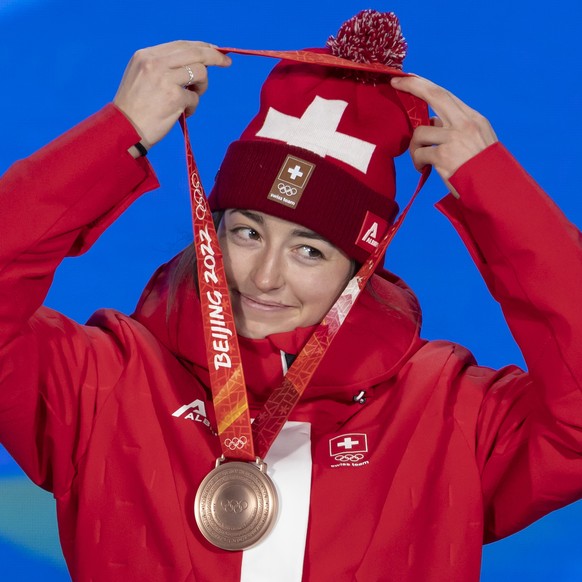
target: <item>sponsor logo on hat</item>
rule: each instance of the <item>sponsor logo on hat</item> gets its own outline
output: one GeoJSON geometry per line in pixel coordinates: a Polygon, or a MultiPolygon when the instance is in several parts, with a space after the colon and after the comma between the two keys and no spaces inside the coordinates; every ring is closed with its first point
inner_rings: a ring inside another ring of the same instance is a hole
{"type": "Polygon", "coordinates": [[[388,227],[388,222],[368,210],[356,241],[356,245],[371,253],[376,247],[377,249],[380,241],[386,232],[388,227]]]}
{"type": "Polygon", "coordinates": [[[315,164],[301,159],[288,154],[268,194],[268,198],[287,207],[294,209],[296,208],[315,167],[315,164]]]}

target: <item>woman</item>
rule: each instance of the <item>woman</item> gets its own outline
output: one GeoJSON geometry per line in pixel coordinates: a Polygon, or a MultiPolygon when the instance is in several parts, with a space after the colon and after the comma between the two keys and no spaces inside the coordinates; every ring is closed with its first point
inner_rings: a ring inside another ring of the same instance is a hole
{"type": "MultiPolygon", "coordinates": [[[[223,212],[218,231],[239,343],[251,416],[260,420],[263,406],[344,287],[377,245],[395,212],[391,159],[409,144],[416,168],[432,165],[455,193],[440,204],[460,233],[503,311],[528,363],[528,373],[510,367],[497,371],[478,367],[469,352],[454,344],[421,340],[419,310],[412,292],[394,276],[381,270],[371,277],[265,458],[281,507],[272,531],[254,547],[241,552],[222,549],[205,526],[197,493],[223,451],[216,432],[223,420],[216,418],[197,286],[180,256],[154,274],[132,318],[103,309],[83,327],[40,305],[61,258],[84,250],[137,195],[156,186],[155,175],[141,154],[163,138],[183,111],[192,113],[207,85],[206,66],[229,66],[229,58],[206,43],[176,42],[138,52],[128,67],[114,103],[6,174],[2,182],[3,212],[2,273],[0,438],[34,481],[55,492],[62,544],[73,579],[80,580],[388,580],[477,580],[481,544],[512,533],[546,513],[580,497],[580,359],[575,350],[581,327],[575,287],[581,276],[578,233],[502,147],[486,121],[446,91],[418,77],[393,77],[389,84],[283,62],[266,81],[260,112],[227,154],[210,199],[212,210],[223,212]],[[438,115],[431,125],[412,130],[406,93],[427,102],[438,115]]],[[[224,514],[245,513],[244,499],[222,498],[224,514]]]]}

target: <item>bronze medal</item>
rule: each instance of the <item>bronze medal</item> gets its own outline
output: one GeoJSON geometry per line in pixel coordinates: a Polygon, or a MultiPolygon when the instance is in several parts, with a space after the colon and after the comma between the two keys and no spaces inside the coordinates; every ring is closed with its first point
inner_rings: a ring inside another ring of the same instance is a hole
{"type": "Polygon", "coordinates": [[[276,520],[278,509],[278,497],[274,484],[266,472],[266,464],[259,460],[255,463],[241,462],[223,462],[219,458],[216,468],[209,473],[201,483],[196,495],[195,504],[195,518],[201,532],[208,541],[220,548],[232,551],[248,549],[255,545],[270,532],[276,520]]]}

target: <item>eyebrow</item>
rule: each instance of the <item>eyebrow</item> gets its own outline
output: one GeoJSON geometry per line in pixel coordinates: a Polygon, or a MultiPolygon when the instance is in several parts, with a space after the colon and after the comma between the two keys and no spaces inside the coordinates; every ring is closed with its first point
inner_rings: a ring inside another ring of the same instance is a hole
{"type": "MultiPolygon", "coordinates": [[[[311,239],[321,241],[330,245],[333,246],[331,242],[326,238],[312,230],[308,229],[303,229],[299,228],[293,230],[291,234],[293,236],[311,239]]],[[[259,224],[263,225],[265,221],[262,215],[252,211],[243,209],[233,209],[232,212],[237,212],[241,214],[247,218],[256,222],[259,224]]]]}
{"type": "Polygon", "coordinates": [[[233,209],[232,208],[231,213],[239,213],[248,218],[252,220],[253,220],[259,224],[264,224],[264,220],[262,215],[256,213],[248,210],[242,209],[233,209]]]}
{"type": "Polygon", "coordinates": [[[296,229],[292,231],[292,235],[298,237],[321,241],[333,246],[329,240],[315,232],[307,229],[296,229]]]}

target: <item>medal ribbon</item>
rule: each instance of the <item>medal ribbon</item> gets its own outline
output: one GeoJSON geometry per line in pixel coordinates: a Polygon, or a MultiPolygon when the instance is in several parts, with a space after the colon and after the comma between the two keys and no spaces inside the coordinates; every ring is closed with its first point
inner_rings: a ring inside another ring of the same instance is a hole
{"type": "Polygon", "coordinates": [[[209,205],[206,198],[192,152],[185,116],[181,116],[180,123],[184,134],[189,180],[199,290],[207,358],[218,432],[224,456],[246,461],[256,461],[251,428],[251,422],[239,346],[221,252],[209,205]]]}
{"type": "Polygon", "coordinates": [[[408,76],[408,74],[397,68],[391,67],[378,62],[372,63],[361,63],[338,57],[328,53],[323,53],[304,50],[264,50],[242,49],[227,47],[217,49],[224,54],[232,53],[256,56],[263,56],[276,58],[311,64],[320,64],[333,67],[378,73],[385,73],[394,76],[408,76]]]}
{"type": "MultiPolygon", "coordinates": [[[[200,300],[209,373],[218,433],[223,454],[227,458],[245,461],[255,461],[257,456],[263,459],[308,385],[319,364],[359,295],[381,260],[387,247],[400,227],[411,206],[430,173],[430,166],[425,167],[415,192],[406,207],[355,276],[351,280],[307,342],[286,375],[281,385],[273,391],[252,425],[247,397],[241,358],[221,252],[209,205],[203,189],[192,151],[185,116],[181,115],[180,122],[184,135],[192,212],[200,300]]],[[[220,51],[273,57],[312,63],[317,63],[402,76],[406,74],[399,70],[376,63],[356,63],[327,54],[304,51],[259,51],[224,48],[220,51]]],[[[403,100],[413,127],[428,122],[428,112],[418,99],[403,100]]]]}

